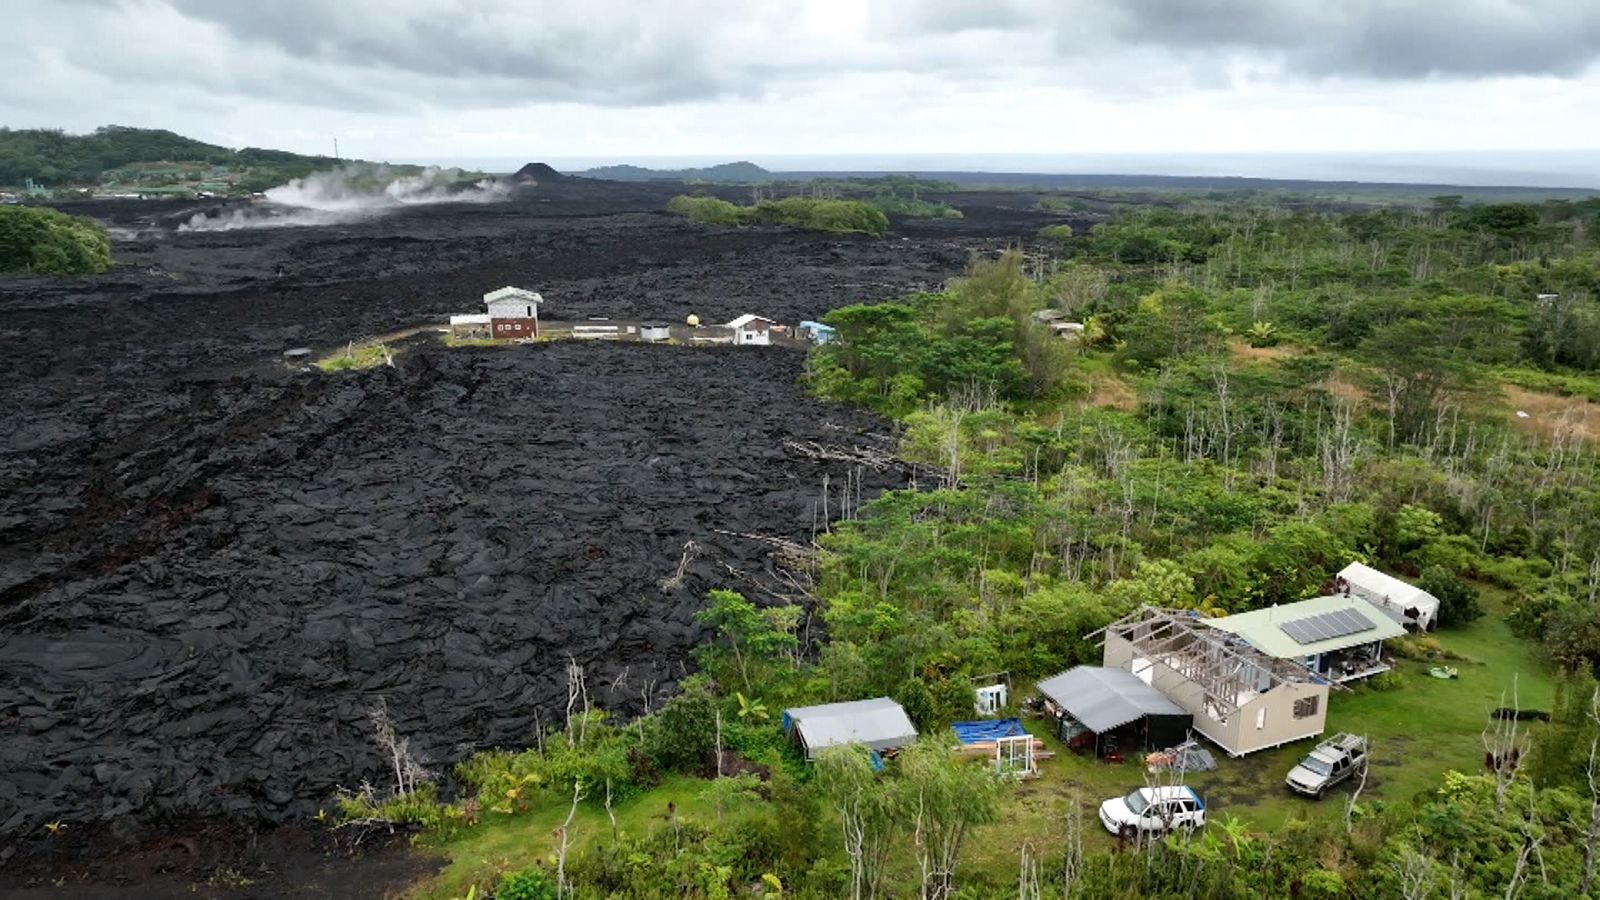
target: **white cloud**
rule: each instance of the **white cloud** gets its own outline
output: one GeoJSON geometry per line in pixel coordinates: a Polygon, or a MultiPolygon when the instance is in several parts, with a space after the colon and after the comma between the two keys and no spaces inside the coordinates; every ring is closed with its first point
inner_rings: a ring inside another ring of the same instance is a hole
{"type": "Polygon", "coordinates": [[[85,129],[108,123],[163,127],[223,143],[324,151],[337,135],[346,153],[374,158],[717,156],[831,154],[1417,150],[1600,147],[1600,123],[1589,108],[1600,93],[1600,4],[1585,0],[1002,0],[982,4],[953,0],[586,0],[582,3],[485,0],[13,0],[12,27],[0,32],[0,124],[85,129]]]}

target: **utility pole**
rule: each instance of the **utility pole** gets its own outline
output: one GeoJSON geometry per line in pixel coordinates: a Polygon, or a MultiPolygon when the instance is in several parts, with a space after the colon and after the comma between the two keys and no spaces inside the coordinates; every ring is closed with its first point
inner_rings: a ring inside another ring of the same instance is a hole
{"type": "Polygon", "coordinates": [[[340,159],[337,138],[336,137],[333,139],[334,151],[333,155],[336,162],[340,159]]]}

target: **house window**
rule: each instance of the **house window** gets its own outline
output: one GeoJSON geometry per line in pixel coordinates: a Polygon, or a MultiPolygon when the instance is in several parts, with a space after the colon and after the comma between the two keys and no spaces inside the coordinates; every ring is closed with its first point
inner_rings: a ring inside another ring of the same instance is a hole
{"type": "Polygon", "coordinates": [[[1293,716],[1297,719],[1308,718],[1317,715],[1319,708],[1319,697],[1314,695],[1296,700],[1293,705],[1293,716]]]}
{"type": "Polygon", "coordinates": [[[1265,708],[1263,707],[1258,709],[1256,719],[1256,728],[1259,730],[1264,729],[1265,724],[1266,712],[1265,708]]]}

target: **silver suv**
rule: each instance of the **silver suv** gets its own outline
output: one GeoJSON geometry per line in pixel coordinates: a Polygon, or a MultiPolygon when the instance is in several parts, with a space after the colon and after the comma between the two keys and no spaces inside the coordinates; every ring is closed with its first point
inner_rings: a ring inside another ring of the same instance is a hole
{"type": "Polygon", "coordinates": [[[1323,741],[1287,774],[1286,783],[1293,791],[1320,799],[1328,790],[1361,770],[1367,763],[1368,746],[1365,738],[1341,732],[1323,741]]]}

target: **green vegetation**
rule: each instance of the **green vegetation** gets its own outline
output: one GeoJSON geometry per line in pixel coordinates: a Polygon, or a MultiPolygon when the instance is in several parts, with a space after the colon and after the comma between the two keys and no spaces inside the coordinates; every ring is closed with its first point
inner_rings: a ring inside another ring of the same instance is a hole
{"type": "MultiPolygon", "coordinates": [[[[58,130],[17,130],[0,128],[0,185],[21,185],[30,179],[51,188],[82,187],[153,194],[209,192],[218,194],[258,192],[316,172],[333,168],[342,161],[326,156],[309,156],[278,150],[256,148],[232,149],[206,143],[161,130],[106,126],[84,135],[70,135],[58,130]]],[[[421,167],[393,166],[396,174],[419,172],[421,167]]]]}
{"type": "Polygon", "coordinates": [[[630,165],[617,165],[592,168],[581,173],[584,177],[618,181],[673,181],[709,183],[758,184],[773,181],[772,173],[757,165],[746,161],[739,161],[700,168],[668,169],[653,169],[630,165]]]}
{"type": "Polygon", "coordinates": [[[844,307],[829,314],[823,321],[839,330],[841,341],[821,347],[813,360],[811,376],[818,392],[831,398],[867,405],[891,415],[906,415],[932,398],[972,389],[980,402],[986,396],[1004,401],[1048,398],[1084,388],[1070,376],[1071,347],[1031,319],[1047,300],[1022,273],[1020,255],[1008,254],[996,261],[979,263],[966,278],[955,281],[945,293],[915,295],[893,303],[844,307]]]}
{"type": "Polygon", "coordinates": [[[320,359],[316,363],[317,368],[326,373],[374,368],[381,365],[392,365],[394,352],[384,343],[375,341],[362,343],[351,343],[344,350],[320,359]]]}
{"type": "Polygon", "coordinates": [[[814,558],[791,560],[796,597],[770,602],[715,590],[700,617],[712,633],[679,695],[653,715],[622,724],[585,705],[530,750],[476,756],[456,773],[474,796],[446,807],[393,799],[380,817],[422,822],[455,863],[437,889],[459,892],[533,865],[583,896],[703,897],[760,896],[1314,897],[1591,896],[1600,824],[1586,769],[1600,726],[1592,715],[1600,642],[1600,474],[1583,389],[1598,383],[1599,202],[1506,208],[1445,204],[1429,211],[1315,214],[1257,204],[1202,210],[1132,208],[1083,236],[1064,238],[1054,265],[1026,265],[1017,253],[978,261],[945,291],[830,313],[839,340],[815,349],[807,377],[812,391],[892,416],[920,487],[888,492],[820,535],[814,558]],[[1250,755],[1191,778],[1211,807],[1205,831],[1118,853],[1093,817],[1096,803],[1145,782],[1144,767],[1086,760],[1041,734],[1055,755],[1033,782],[999,782],[943,752],[949,722],[971,717],[975,678],[1009,671],[1019,701],[1036,678],[1101,657],[1095,631],[1144,603],[1224,615],[1329,592],[1334,571],[1357,559],[1419,581],[1442,600],[1440,631],[1390,642],[1393,670],[1331,698],[1328,726],[1370,737],[1375,763],[1357,799],[1348,786],[1321,804],[1289,795],[1280,782],[1306,743],[1250,755]],[[900,701],[927,739],[874,772],[867,757],[837,751],[808,766],[780,732],[781,711],[791,706],[888,694],[900,701]],[[1045,308],[1085,325],[1080,339],[1064,340],[1039,321],[1045,308]],[[1518,756],[1517,769],[1486,769],[1485,740],[1518,756]],[[1548,712],[1549,723],[1491,718],[1501,705],[1548,712]],[[1458,670],[1453,680],[1428,675],[1439,664],[1458,670]]]}
{"type": "Polygon", "coordinates": [[[925,199],[923,195],[931,193],[946,193],[960,190],[960,186],[951,182],[925,179],[912,175],[886,175],[873,177],[820,178],[804,182],[780,182],[774,185],[774,190],[789,190],[817,198],[862,200],[883,213],[916,218],[962,218],[962,212],[943,202],[925,199]]]}
{"type": "Polygon", "coordinates": [[[962,218],[963,214],[959,210],[944,203],[917,199],[891,196],[871,199],[868,203],[885,214],[892,214],[915,218],[962,218]]]}
{"type": "Polygon", "coordinates": [[[103,271],[111,266],[110,244],[104,229],[94,221],[45,208],[8,205],[0,207],[0,273],[54,274],[59,275],[91,274],[103,271]]]}
{"type": "Polygon", "coordinates": [[[775,200],[763,200],[752,206],[741,206],[715,198],[682,195],[671,199],[668,210],[703,223],[725,225],[766,224],[781,224],[819,231],[881,235],[887,231],[888,221],[882,212],[861,201],[791,197],[775,200]]]}

